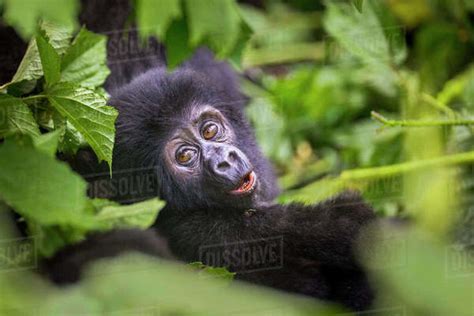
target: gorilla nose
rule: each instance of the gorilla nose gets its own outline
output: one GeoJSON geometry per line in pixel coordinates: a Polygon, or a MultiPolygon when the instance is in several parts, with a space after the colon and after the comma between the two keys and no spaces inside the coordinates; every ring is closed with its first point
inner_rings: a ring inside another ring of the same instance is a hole
{"type": "Polygon", "coordinates": [[[225,186],[233,187],[240,182],[241,178],[249,171],[250,165],[244,153],[239,150],[236,147],[226,144],[216,145],[208,149],[205,154],[208,163],[207,165],[208,169],[218,183],[225,186]]]}
{"type": "Polygon", "coordinates": [[[214,168],[213,168],[216,173],[223,173],[227,172],[234,167],[236,167],[235,164],[238,163],[238,156],[235,150],[223,150],[225,151],[219,154],[216,153],[216,155],[214,163],[214,168]]]}
{"type": "Polygon", "coordinates": [[[217,160],[216,167],[215,169],[219,171],[225,172],[225,171],[229,170],[236,161],[237,157],[237,153],[233,150],[230,150],[232,151],[229,151],[222,156],[225,156],[217,160]]]}

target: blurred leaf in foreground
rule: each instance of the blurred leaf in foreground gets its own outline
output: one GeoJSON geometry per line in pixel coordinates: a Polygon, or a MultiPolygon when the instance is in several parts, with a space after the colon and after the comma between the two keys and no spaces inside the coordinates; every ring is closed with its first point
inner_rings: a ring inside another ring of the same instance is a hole
{"type": "Polygon", "coordinates": [[[97,225],[83,211],[86,204],[86,183],[77,175],[73,173],[65,163],[58,162],[53,158],[30,147],[20,147],[11,142],[0,145],[0,196],[20,214],[37,222],[46,225],[56,224],[83,227],[93,227],[97,225]]]}
{"type": "MultiPolygon", "coordinates": [[[[122,205],[109,201],[105,201],[106,205],[100,206],[97,214],[96,215],[97,220],[109,228],[133,227],[146,229],[150,227],[155,221],[158,214],[162,207],[164,206],[165,202],[156,198],[128,205],[122,205]]],[[[96,206],[98,206],[98,200],[93,200],[96,206]]]]}
{"type": "Polygon", "coordinates": [[[69,0],[65,1],[61,0],[4,0],[5,11],[4,14],[4,18],[7,23],[15,27],[16,30],[21,34],[23,38],[28,39],[33,34],[36,29],[38,20],[45,19],[71,28],[75,25],[79,7],[79,1],[75,0],[69,0]]]}

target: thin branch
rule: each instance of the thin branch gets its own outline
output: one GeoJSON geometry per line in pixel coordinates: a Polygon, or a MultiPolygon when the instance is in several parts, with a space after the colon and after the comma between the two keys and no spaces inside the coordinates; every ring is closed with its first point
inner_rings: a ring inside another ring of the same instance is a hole
{"type": "Polygon", "coordinates": [[[379,113],[374,111],[371,112],[371,117],[376,120],[384,124],[385,125],[395,127],[395,126],[410,127],[418,127],[441,126],[448,126],[469,125],[474,125],[474,119],[464,119],[442,120],[394,120],[388,119],[379,113]]]}
{"type": "Polygon", "coordinates": [[[421,99],[427,104],[446,114],[451,117],[456,117],[456,113],[454,111],[444,104],[438,101],[437,99],[430,95],[426,93],[422,93],[421,95],[421,99]]]}
{"type": "Polygon", "coordinates": [[[407,162],[386,166],[368,168],[347,170],[342,172],[339,179],[348,180],[379,178],[391,176],[425,168],[430,168],[448,166],[470,163],[474,163],[474,151],[471,151],[462,153],[442,156],[430,159],[413,161],[407,162]]]}
{"type": "Polygon", "coordinates": [[[22,98],[22,100],[27,102],[33,100],[40,99],[44,99],[48,97],[45,95],[33,95],[31,96],[30,96],[22,98]]]}

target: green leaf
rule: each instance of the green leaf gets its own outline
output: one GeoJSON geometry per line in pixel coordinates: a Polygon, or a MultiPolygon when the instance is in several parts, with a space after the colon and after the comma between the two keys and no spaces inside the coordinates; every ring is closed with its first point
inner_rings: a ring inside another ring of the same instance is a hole
{"type": "Polygon", "coordinates": [[[0,145],[0,197],[24,217],[29,218],[42,225],[72,225],[80,227],[93,227],[97,225],[92,221],[92,217],[83,213],[86,203],[86,183],[82,178],[72,172],[68,165],[30,147],[14,145],[16,144],[10,142],[0,145]]]}
{"type": "Polygon", "coordinates": [[[66,52],[63,58],[61,66],[62,73],[61,74],[62,81],[69,81],[87,87],[94,88],[102,85],[110,72],[106,64],[106,36],[95,34],[84,29],[82,29],[74,40],[72,44],[66,52]]]}
{"type": "Polygon", "coordinates": [[[188,32],[186,23],[184,19],[179,19],[181,20],[174,21],[169,28],[165,38],[165,44],[167,55],[167,63],[169,68],[174,68],[184,60],[192,54],[192,48],[187,41],[182,39],[188,39],[188,32]]]}
{"type": "Polygon", "coordinates": [[[59,151],[71,154],[75,154],[83,145],[87,144],[83,137],[73,125],[68,121],[67,121],[65,126],[65,130],[63,135],[61,135],[60,142],[58,147],[59,151]]]}
{"type": "Polygon", "coordinates": [[[138,0],[136,5],[137,17],[137,22],[141,37],[144,38],[155,34],[158,38],[163,39],[166,32],[174,19],[181,17],[180,0],[162,0],[158,1],[152,0],[138,0]]]}
{"type": "Polygon", "coordinates": [[[353,0],[352,2],[356,8],[360,13],[362,13],[363,7],[363,2],[365,1],[361,0],[353,0]]]}
{"type": "Polygon", "coordinates": [[[10,135],[18,133],[31,135],[35,136],[40,134],[39,128],[28,106],[20,99],[4,94],[0,94],[0,137],[4,137],[10,135]]]}
{"type": "Polygon", "coordinates": [[[91,90],[68,83],[60,83],[46,91],[48,99],[53,107],[73,125],[84,137],[96,154],[100,161],[105,160],[111,168],[113,145],[114,143],[115,129],[114,123],[118,113],[114,108],[106,105],[106,99],[100,95],[91,90]]]}
{"type": "Polygon", "coordinates": [[[331,35],[338,41],[343,48],[367,63],[386,63],[390,62],[390,54],[389,45],[380,22],[377,17],[368,1],[362,13],[357,12],[349,4],[328,2],[328,6],[323,20],[325,29],[331,35]]]}
{"type": "MultiPolygon", "coordinates": [[[[36,80],[43,76],[43,70],[36,40],[33,38],[29,43],[24,56],[14,76],[10,82],[0,87],[0,91],[2,89],[8,88],[9,93],[14,92],[18,95],[20,95],[31,92],[36,85],[36,80]]],[[[70,28],[62,27],[49,22],[43,22],[40,27],[43,35],[59,54],[62,54],[69,45],[72,36],[72,32],[70,28]]]]}
{"type": "Polygon", "coordinates": [[[193,262],[188,264],[190,265],[190,266],[198,270],[200,270],[200,275],[202,275],[206,277],[210,277],[230,282],[234,279],[235,273],[229,271],[224,267],[213,267],[205,265],[201,262],[193,262]]]}
{"type": "Polygon", "coordinates": [[[43,72],[40,58],[37,45],[35,39],[32,39],[29,43],[25,54],[12,80],[9,84],[16,83],[23,81],[29,81],[38,79],[43,76],[43,72]]]}
{"type": "Polygon", "coordinates": [[[73,37],[73,29],[69,27],[62,26],[48,21],[43,21],[40,26],[41,31],[48,41],[60,55],[64,54],[70,45],[73,37]]]}
{"type": "Polygon", "coordinates": [[[182,315],[288,315],[337,315],[335,311],[342,312],[312,299],[290,295],[242,283],[236,283],[229,287],[227,282],[213,278],[204,278],[190,269],[186,269],[182,266],[140,255],[127,255],[115,260],[102,260],[93,265],[85,275],[81,286],[88,295],[97,299],[101,304],[101,312],[107,314],[122,310],[149,314],[182,315]],[[156,304],[158,297],[161,304],[156,304]],[[126,291],[110,289],[127,289],[126,291]]]}
{"type": "Polygon", "coordinates": [[[240,25],[241,21],[237,6],[234,0],[185,0],[190,36],[190,41],[191,45],[196,46],[203,42],[207,44],[220,55],[223,56],[229,53],[235,45],[239,36],[240,25]]]}
{"type": "Polygon", "coordinates": [[[36,42],[37,44],[43,71],[47,85],[52,85],[58,82],[60,78],[61,59],[59,55],[52,46],[41,34],[36,37],[36,42]]]}
{"type": "Polygon", "coordinates": [[[65,228],[61,226],[43,226],[36,224],[31,220],[28,220],[28,230],[30,234],[35,237],[37,244],[35,245],[42,256],[48,257],[52,256],[55,252],[69,244],[75,243],[81,240],[85,237],[87,230],[70,226],[69,225],[65,228]]]}
{"type": "MultiPolygon", "coordinates": [[[[99,206],[100,208],[96,217],[98,221],[106,225],[106,227],[111,228],[136,227],[145,229],[150,227],[154,223],[159,212],[165,203],[156,198],[145,201],[128,205],[119,205],[115,203],[108,203],[104,206],[99,206]]],[[[104,203],[104,201],[99,200],[99,203],[104,203]]],[[[94,200],[97,207],[97,200],[94,200]]]]}
{"type": "Polygon", "coordinates": [[[80,147],[87,144],[84,138],[70,122],[58,112],[55,110],[52,117],[53,121],[54,129],[60,129],[62,132],[59,140],[58,149],[60,152],[74,155],[80,147]]]}
{"type": "Polygon", "coordinates": [[[58,147],[58,144],[60,136],[63,131],[61,129],[57,129],[57,130],[44,134],[38,136],[33,138],[33,143],[37,150],[42,152],[46,154],[51,157],[55,157],[56,152],[58,147]]]}
{"type": "Polygon", "coordinates": [[[72,28],[75,26],[79,7],[77,0],[70,0],[66,1],[62,0],[5,0],[4,15],[5,21],[16,29],[24,39],[27,39],[33,35],[36,29],[38,20],[43,19],[51,21],[67,27],[72,28]]]}

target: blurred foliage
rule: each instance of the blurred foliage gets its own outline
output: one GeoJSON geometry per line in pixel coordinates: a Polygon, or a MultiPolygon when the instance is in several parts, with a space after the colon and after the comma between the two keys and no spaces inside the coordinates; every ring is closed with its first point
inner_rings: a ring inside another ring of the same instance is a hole
{"type": "MultiPolygon", "coordinates": [[[[201,45],[206,45],[243,72],[242,87],[251,98],[247,112],[264,153],[274,162],[284,191],[279,200],[286,203],[296,201],[315,203],[347,188],[360,190],[381,216],[410,218],[410,228],[385,227],[368,233],[366,242],[377,245],[376,250],[367,254],[362,241],[361,256],[380,295],[372,313],[418,315],[472,315],[472,245],[474,241],[474,136],[474,2],[470,0],[344,0],[335,1],[294,0],[238,1],[230,0],[136,0],[132,21],[136,22],[142,37],[156,36],[165,43],[170,66],[176,66],[201,45]]],[[[28,48],[15,76],[0,87],[0,139],[0,238],[19,248],[22,244],[4,211],[6,205],[13,208],[27,225],[39,257],[52,255],[59,248],[82,239],[88,232],[129,226],[145,228],[151,225],[163,203],[156,199],[125,206],[110,201],[86,198],[86,182],[55,158],[56,152],[74,154],[80,147],[89,146],[110,165],[116,112],[106,105],[106,96],[101,87],[109,72],[105,64],[105,37],[77,27],[78,0],[2,0],[2,22],[14,27],[23,38],[29,40],[28,48]]],[[[14,271],[25,253],[1,257],[0,267],[11,272],[0,274],[0,315],[128,314],[250,314],[326,315],[336,311],[319,303],[238,284],[225,269],[203,266],[199,263],[183,267],[145,257],[132,257],[103,261],[91,270],[84,282],[71,288],[58,290],[27,271],[14,271]]]]}

